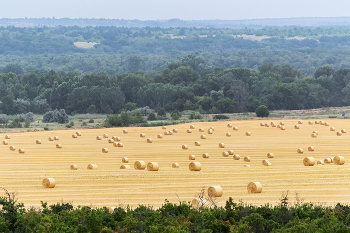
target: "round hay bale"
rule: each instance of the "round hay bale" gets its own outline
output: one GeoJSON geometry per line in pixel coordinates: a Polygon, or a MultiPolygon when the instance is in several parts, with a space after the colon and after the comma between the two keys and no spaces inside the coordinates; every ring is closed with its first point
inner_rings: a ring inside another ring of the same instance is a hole
{"type": "Polygon", "coordinates": [[[23,149],[19,149],[18,152],[21,153],[25,153],[25,150],[23,149]]]}
{"type": "Polygon", "coordinates": [[[109,140],[108,138],[108,143],[114,143],[114,141],[111,137],[109,140]]]}
{"type": "Polygon", "coordinates": [[[324,121],[320,121],[320,125],[324,125],[326,123],[324,121]]]}
{"type": "Polygon", "coordinates": [[[145,135],[146,134],[142,133],[140,135],[141,138],[145,137],[145,135]]]}
{"type": "Polygon", "coordinates": [[[123,131],[124,134],[127,134],[128,132],[127,128],[126,130],[125,128],[123,131]]]}
{"type": "Polygon", "coordinates": [[[262,187],[261,183],[257,182],[250,182],[247,187],[248,194],[249,193],[261,193],[262,191],[262,187]]]}
{"type": "Polygon", "coordinates": [[[318,160],[316,164],[319,165],[324,165],[324,161],[322,160],[318,160]]]}
{"type": "Polygon", "coordinates": [[[261,122],[260,125],[260,126],[264,126],[266,124],[261,122]]]}
{"type": "Polygon", "coordinates": [[[282,126],[281,124],[280,130],[285,130],[285,126],[282,126]]]}
{"type": "Polygon", "coordinates": [[[318,135],[318,131],[313,131],[313,134],[314,132],[317,136],[318,135]]]}
{"type": "Polygon", "coordinates": [[[277,128],[281,128],[281,125],[277,125],[277,128]]]}
{"type": "Polygon", "coordinates": [[[54,137],[49,137],[48,140],[50,141],[54,141],[54,137]]]}
{"type": "Polygon", "coordinates": [[[229,155],[229,153],[227,152],[222,152],[222,156],[224,157],[228,157],[229,155]]]}
{"type": "Polygon", "coordinates": [[[90,170],[94,170],[98,169],[97,165],[95,164],[88,164],[87,169],[90,170]]]}
{"type": "Polygon", "coordinates": [[[102,151],[104,153],[108,153],[108,148],[103,148],[102,151]]]}
{"type": "Polygon", "coordinates": [[[194,146],[200,146],[201,145],[200,141],[196,141],[194,144],[196,145],[194,146]]]}
{"type": "Polygon", "coordinates": [[[342,133],[346,133],[346,129],[342,129],[341,131],[342,133]]]}
{"type": "Polygon", "coordinates": [[[236,130],[234,131],[238,130],[238,127],[233,127],[233,130],[236,130]]]}
{"type": "Polygon", "coordinates": [[[202,156],[202,158],[209,158],[209,154],[207,153],[203,153],[202,156]]]}
{"type": "Polygon", "coordinates": [[[8,145],[8,141],[6,140],[4,140],[3,143],[3,145],[8,145]]]}
{"type": "Polygon", "coordinates": [[[280,125],[284,126],[284,121],[283,123],[281,120],[280,125]]]}
{"type": "Polygon", "coordinates": [[[317,120],[316,119],[315,124],[320,124],[320,122],[321,121],[317,120]]]}
{"type": "Polygon", "coordinates": [[[173,131],[169,131],[169,135],[173,135],[173,131]]]}
{"type": "Polygon", "coordinates": [[[246,132],[245,135],[247,136],[251,136],[251,133],[250,132],[246,132]]]}
{"type": "Polygon", "coordinates": [[[203,198],[194,198],[191,202],[191,204],[192,208],[197,209],[199,209],[199,207],[204,206],[207,202],[207,200],[203,198]]]}
{"type": "Polygon", "coordinates": [[[299,125],[295,125],[294,127],[295,129],[299,129],[299,125]]]}
{"type": "Polygon", "coordinates": [[[240,155],[237,154],[233,156],[233,159],[236,160],[240,160],[240,155]]]}
{"type": "Polygon", "coordinates": [[[128,163],[129,161],[128,157],[123,157],[122,159],[122,163],[128,163]]]}
{"type": "Polygon", "coordinates": [[[78,168],[78,166],[74,164],[70,166],[70,170],[77,170],[78,168]]]}
{"type": "Polygon", "coordinates": [[[271,126],[274,127],[278,126],[273,122],[271,122],[271,126]]]}
{"type": "Polygon", "coordinates": [[[190,129],[195,129],[195,126],[194,125],[190,125],[190,129]]]}
{"type": "Polygon", "coordinates": [[[60,144],[56,144],[56,148],[62,148],[62,145],[60,144]]]}
{"type": "Polygon", "coordinates": [[[329,124],[330,123],[326,122],[325,121],[324,126],[329,126],[329,124]]]}
{"type": "Polygon", "coordinates": [[[5,135],[5,139],[10,139],[10,135],[5,135]]]}
{"type": "Polygon", "coordinates": [[[271,125],[269,123],[265,123],[265,127],[269,127],[271,125]]]}
{"type": "Polygon", "coordinates": [[[114,136],[111,138],[115,141],[121,141],[121,138],[116,136],[114,136]]]}
{"type": "Polygon", "coordinates": [[[308,123],[309,125],[313,125],[313,121],[309,121],[308,123]]]}
{"type": "Polygon", "coordinates": [[[59,140],[59,137],[58,136],[54,136],[54,140],[59,140]]]}
{"type": "Polygon", "coordinates": [[[227,124],[227,127],[230,128],[232,127],[232,124],[228,123],[230,124],[227,124]]]}
{"type": "Polygon", "coordinates": [[[121,164],[120,169],[130,169],[130,165],[122,165],[121,164]]]}
{"type": "Polygon", "coordinates": [[[317,136],[317,134],[316,133],[312,133],[311,136],[312,138],[316,138],[317,136]]]}
{"type": "Polygon", "coordinates": [[[182,145],[182,149],[187,150],[188,148],[188,146],[186,145],[182,145]]]}
{"type": "Polygon", "coordinates": [[[314,166],[315,162],[316,162],[314,158],[312,157],[307,157],[303,159],[303,162],[304,166],[314,166]]]}
{"type": "Polygon", "coordinates": [[[245,163],[246,162],[250,162],[250,158],[251,157],[247,156],[245,157],[244,158],[245,163]]]}
{"type": "Polygon", "coordinates": [[[272,153],[267,153],[267,158],[274,158],[274,154],[272,153]]]}
{"type": "Polygon", "coordinates": [[[345,158],[342,156],[335,156],[333,160],[333,163],[336,165],[343,165],[345,162],[345,158]]]}
{"type": "Polygon", "coordinates": [[[303,154],[303,149],[302,148],[298,148],[297,151],[297,153],[302,154],[303,154]]]}
{"type": "Polygon", "coordinates": [[[179,168],[179,163],[173,163],[172,166],[172,168],[179,168]]]}
{"type": "Polygon", "coordinates": [[[203,128],[199,128],[199,132],[204,132],[204,129],[203,128]]]}
{"type": "Polygon", "coordinates": [[[195,160],[195,155],[189,155],[189,160],[195,160]]]}
{"type": "Polygon", "coordinates": [[[303,121],[302,120],[298,120],[298,124],[303,124],[303,121]]]}
{"type": "Polygon", "coordinates": [[[200,138],[202,139],[206,139],[206,135],[201,135],[200,138]]]}
{"type": "Polygon", "coordinates": [[[173,130],[173,133],[177,133],[178,131],[175,127],[173,130]]]}
{"type": "Polygon", "coordinates": [[[263,160],[262,163],[264,166],[270,166],[273,164],[267,160],[263,160]]]}
{"type": "Polygon", "coordinates": [[[118,147],[118,142],[114,142],[113,145],[114,147],[118,147]]]}
{"type": "Polygon", "coordinates": [[[308,149],[308,151],[314,151],[314,147],[313,146],[309,146],[308,149]]]}
{"type": "Polygon", "coordinates": [[[10,146],[10,150],[15,151],[16,147],[15,149],[15,146],[10,146]]]}
{"type": "Polygon", "coordinates": [[[147,141],[147,143],[152,143],[152,138],[148,138],[147,141]]]}
{"type": "Polygon", "coordinates": [[[163,124],[162,129],[166,129],[166,125],[165,127],[163,124]]]}
{"type": "Polygon", "coordinates": [[[118,142],[117,145],[117,147],[123,147],[123,143],[122,142],[118,142]]]}
{"type": "Polygon", "coordinates": [[[232,150],[230,150],[226,151],[230,154],[228,155],[234,155],[234,151],[232,150]]]}
{"type": "Polygon", "coordinates": [[[77,136],[81,136],[81,132],[79,131],[77,131],[76,134],[77,136]]]}
{"type": "Polygon", "coordinates": [[[244,165],[244,167],[250,167],[250,165],[244,165]]]}
{"type": "Polygon", "coordinates": [[[213,134],[213,130],[212,129],[208,129],[207,133],[208,131],[208,134],[213,134]]]}
{"type": "Polygon", "coordinates": [[[211,129],[213,132],[215,128],[212,126],[208,128],[211,129]]]}
{"type": "Polygon", "coordinates": [[[72,138],[77,138],[79,136],[76,134],[72,134],[72,138]]]}
{"type": "Polygon", "coordinates": [[[100,136],[96,136],[96,140],[102,140],[102,137],[100,136]]]}
{"type": "Polygon", "coordinates": [[[335,131],[335,127],[331,127],[330,130],[331,131],[335,131]]]}
{"type": "Polygon", "coordinates": [[[223,189],[219,186],[212,186],[208,188],[208,193],[209,197],[221,197],[223,194],[223,189]]]}
{"type": "Polygon", "coordinates": [[[231,133],[227,132],[226,135],[227,137],[231,137],[231,133]]]}
{"type": "Polygon", "coordinates": [[[189,165],[189,170],[192,171],[200,171],[201,169],[201,163],[197,162],[191,162],[189,165]]]}
{"type": "Polygon", "coordinates": [[[338,136],[342,136],[342,132],[340,131],[339,131],[335,134],[338,136]]]}
{"type": "Polygon", "coordinates": [[[169,135],[169,131],[165,131],[164,134],[165,135],[169,135]]]}
{"type": "Polygon", "coordinates": [[[219,148],[225,148],[225,144],[223,143],[219,143],[219,148]]]}
{"type": "Polygon", "coordinates": [[[158,171],[159,170],[159,166],[157,162],[149,162],[147,165],[147,170],[150,171],[158,171]]]}
{"type": "Polygon", "coordinates": [[[44,188],[54,188],[56,184],[55,179],[53,178],[45,178],[44,180],[43,178],[42,185],[44,188]]]}
{"type": "Polygon", "coordinates": [[[192,130],[191,129],[187,129],[187,133],[192,133],[192,130]]]}
{"type": "Polygon", "coordinates": [[[103,138],[108,138],[108,134],[103,134],[103,138]]]}
{"type": "Polygon", "coordinates": [[[326,158],[325,160],[324,158],[324,163],[332,163],[332,159],[330,158],[326,158]]]}
{"type": "Polygon", "coordinates": [[[146,163],[143,161],[136,161],[134,164],[134,168],[137,170],[144,170],[146,167],[146,163]]]}
{"type": "Polygon", "coordinates": [[[157,137],[158,138],[162,138],[164,136],[162,134],[158,134],[157,137]]]}
{"type": "Polygon", "coordinates": [[[42,142],[42,141],[38,139],[37,141],[36,139],[36,144],[41,144],[42,142]]]}

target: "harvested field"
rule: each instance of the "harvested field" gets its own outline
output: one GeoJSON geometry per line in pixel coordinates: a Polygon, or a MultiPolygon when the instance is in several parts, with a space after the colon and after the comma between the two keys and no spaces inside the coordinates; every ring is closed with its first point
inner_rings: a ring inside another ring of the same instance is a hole
{"type": "MultiPolygon", "coordinates": [[[[160,127],[143,127],[128,128],[128,134],[123,134],[123,128],[80,129],[81,136],[72,140],[72,136],[77,130],[68,130],[16,133],[12,132],[7,145],[0,145],[0,172],[1,187],[17,192],[18,201],[24,203],[26,207],[38,207],[42,201],[52,204],[63,201],[72,202],[74,206],[81,205],[103,206],[130,205],[135,207],[139,204],[161,206],[166,198],[171,202],[178,202],[177,194],[181,201],[192,201],[203,187],[220,186],[223,190],[223,196],[217,199],[219,205],[223,206],[229,197],[233,197],[236,202],[241,199],[246,203],[258,205],[266,203],[277,204],[282,192],[289,190],[289,202],[293,203],[295,193],[305,201],[333,205],[339,202],[350,204],[350,176],[349,145],[350,133],[345,133],[340,137],[328,127],[318,124],[301,124],[299,130],[293,129],[299,119],[283,119],[285,130],[280,130],[276,127],[259,127],[261,120],[229,121],[239,129],[230,131],[232,137],[226,137],[228,121],[216,122],[202,122],[188,124],[176,125],[178,133],[161,138],[156,137],[165,131],[160,127]],[[123,157],[128,157],[130,166],[139,160],[159,163],[159,171],[148,172],[148,170],[120,169],[123,157]],[[343,156],[346,162],[343,166],[326,163],[322,166],[303,166],[304,157],[313,157],[317,161],[331,157],[343,156]],[[223,143],[243,158],[250,156],[249,168],[243,167],[246,163],[243,159],[237,160],[221,155],[228,149],[218,147],[219,143],[223,143]],[[211,125],[215,127],[213,134],[207,134],[207,140],[201,140],[201,146],[195,146],[194,142],[203,134],[197,130],[187,133],[191,124],[207,131],[211,125]],[[115,147],[108,143],[108,137],[96,141],[96,136],[104,134],[121,136],[124,147],[115,147]],[[262,193],[252,194],[247,193],[247,185],[251,182],[259,182],[263,187],[262,193]],[[190,154],[196,155],[196,161],[201,163],[201,171],[189,171],[190,154]],[[46,189],[41,185],[44,178],[54,178],[56,183],[54,188],[46,189]],[[270,151],[275,157],[269,159],[273,166],[263,166],[261,162],[270,151]],[[57,142],[46,140],[51,136],[58,136],[63,148],[56,149],[57,142]],[[9,145],[25,149],[24,154],[9,150],[9,145]],[[144,138],[140,138],[140,132],[154,139],[149,144],[144,138]],[[315,130],[319,133],[318,138],[311,138],[309,133],[315,130]],[[96,164],[98,169],[89,170],[85,168],[90,164],[96,164]],[[304,148],[304,154],[297,154],[297,148],[304,148]],[[172,163],[179,163],[179,168],[173,170],[172,163]],[[72,163],[78,166],[77,170],[70,170],[72,163]],[[307,151],[310,145],[314,146],[315,152],[307,151]],[[204,153],[210,154],[210,158],[201,158],[204,153]],[[109,150],[108,154],[101,152],[106,146],[109,150]],[[187,150],[181,149],[184,144],[189,145],[187,150]],[[252,132],[250,137],[245,136],[245,132],[252,132]],[[42,144],[35,144],[36,140],[42,140],[42,144]]],[[[350,119],[327,119],[328,123],[338,131],[350,125],[350,119]]],[[[6,134],[0,134],[4,141],[6,134]]]]}

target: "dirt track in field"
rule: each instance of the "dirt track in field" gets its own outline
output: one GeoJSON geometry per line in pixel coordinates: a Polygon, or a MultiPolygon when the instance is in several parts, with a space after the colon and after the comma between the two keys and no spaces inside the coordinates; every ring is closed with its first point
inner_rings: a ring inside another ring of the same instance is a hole
{"type": "MultiPolygon", "coordinates": [[[[146,128],[128,128],[129,134],[123,134],[123,128],[88,129],[81,130],[82,136],[75,138],[70,137],[77,130],[48,131],[11,134],[8,145],[0,145],[0,186],[17,193],[18,202],[24,202],[26,207],[34,206],[38,207],[42,201],[52,204],[63,201],[72,202],[74,206],[81,205],[91,205],[96,207],[126,205],[136,206],[140,204],[155,206],[161,206],[166,198],[171,202],[192,200],[201,189],[214,185],[220,185],[224,191],[223,196],[217,199],[219,205],[223,205],[230,196],[237,202],[241,199],[245,203],[258,205],[266,203],[277,204],[282,192],[289,190],[289,202],[294,202],[295,192],[308,203],[309,201],[326,205],[333,205],[337,202],[350,204],[350,162],[348,161],[350,149],[350,120],[336,119],[326,119],[330,126],[314,124],[310,125],[304,120],[299,129],[293,129],[298,120],[284,120],[286,130],[283,131],[275,127],[262,127],[259,120],[220,122],[206,122],[194,123],[195,129],[190,133],[185,133],[191,124],[168,126],[166,130],[178,129],[178,133],[171,135],[164,135],[164,130],[160,127],[146,128]],[[304,157],[312,156],[317,160],[337,156],[344,156],[347,162],[343,165],[328,164],[321,166],[304,167],[302,162],[304,157]],[[135,170],[132,166],[137,159],[147,162],[158,162],[160,167],[159,171],[135,170]],[[96,140],[96,136],[101,135],[108,133],[110,138],[115,135],[120,137],[125,147],[115,147],[104,138],[100,141],[96,140]],[[202,170],[198,172],[189,171],[188,166],[191,161],[187,158],[191,154],[196,155],[196,160],[202,164],[202,170]],[[251,181],[263,184],[263,191],[259,194],[248,194],[246,187],[251,181]],[[56,188],[43,188],[41,184],[43,179],[52,177],[56,180],[56,188]],[[232,155],[223,158],[222,152],[230,149],[241,156],[241,160],[233,160],[232,155]],[[261,165],[268,152],[274,153],[275,157],[269,160],[273,165],[268,167],[261,165]],[[125,156],[129,158],[131,169],[125,170],[119,169],[125,156]],[[349,132],[337,137],[335,132],[329,130],[332,126],[339,130],[348,128],[349,132]],[[97,164],[99,170],[86,170],[89,163],[97,164]],[[49,141],[47,137],[59,135],[59,141],[49,141]],[[238,127],[237,132],[227,127],[228,122],[238,127]],[[173,162],[179,162],[180,168],[174,170],[171,166],[173,162]],[[214,134],[208,134],[207,129],[211,126],[215,127],[214,134]],[[317,130],[319,134],[317,138],[310,137],[313,130],[317,130]],[[243,162],[243,156],[250,156],[251,162],[243,162]],[[297,154],[297,148],[304,148],[304,154],[297,154]],[[78,165],[78,170],[69,170],[72,164],[78,165]],[[189,150],[182,150],[182,144],[188,144],[189,150]],[[203,153],[209,153],[209,159],[201,158],[203,153]],[[315,151],[311,152],[307,150],[308,146],[314,146],[315,151]],[[109,153],[101,153],[104,147],[109,148],[109,153]],[[202,146],[194,146],[194,141],[200,141],[202,146]],[[20,148],[26,149],[24,154],[17,153],[20,148]],[[217,145],[222,142],[227,146],[223,149],[217,145]],[[163,138],[159,139],[155,136],[159,133],[163,133],[163,138]],[[153,138],[153,143],[145,142],[148,137],[153,138]],[[55,148],[57,143],[63,144],[61,149],[55,148]],[[8,149],[12,145],[16,147],[16,152],[8,149]],[[197,131],[201,126],[205,129],[204,133],[197,131]],[[42,139],[41,145],[35,143],[36,139],[42,139]],[[246,131],[252,132],[250,137],[244,135],[246,131]],[[140,138],[140,133],[146,133],[146,138],[140,138]],[[208,139],[199,139],[202,134],[206,135],[208,139]],[[226,138],[226,132],[230,132],[232,136],[226,138]],[[243,167],[247,163],[251,167],[243,167]]],[[[4,141],[5,133],[0,136],[4,141]]],[[[281,120],[272,120],[277,124],[281,120]]]]}

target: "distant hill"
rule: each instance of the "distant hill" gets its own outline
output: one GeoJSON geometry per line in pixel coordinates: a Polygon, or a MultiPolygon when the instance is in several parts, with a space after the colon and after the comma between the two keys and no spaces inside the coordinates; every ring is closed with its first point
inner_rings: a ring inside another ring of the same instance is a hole
{"type": "Polygon", "coordinates": [[[282,18],[260,19],[232,20],[182,20],[178,19],[162,20],[144,20],[146,21],[139,20],[109,19],[77,19],[63,18],[59,19],[51,18],[22,18],[14,19],[4,18],[0,19],[0,26],[7,27],[7,26],[24,27],[41,27],[46,26],[50,27],[59,26],[77,26],[81,27],[94,26],[105,26],[128,27],[156,27],[165,28],[176,27],[219,28],[231,28],[235,29],[246,28],[260,28],[268,26],[307,26],[311,27],[326,26],[350,26],[350,17],[306,17],[304,18],[282,18]]]}

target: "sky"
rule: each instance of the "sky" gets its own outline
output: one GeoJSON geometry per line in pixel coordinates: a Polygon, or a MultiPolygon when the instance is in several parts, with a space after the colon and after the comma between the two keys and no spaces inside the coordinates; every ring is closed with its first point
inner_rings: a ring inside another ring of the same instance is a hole
{"type": "Polygon", "coordinates": [[[50,18],[98,18],[121,19],[158,20],[171,19],[176,18],[184,20],[192,20],[215,19],[230,20],[253,19],[276,18],[317,17],[339,17],[350,16],[350,0],[225,0],[130,0],[0,0],[0,18],[39,18],[43,17],[50,18]]]}

